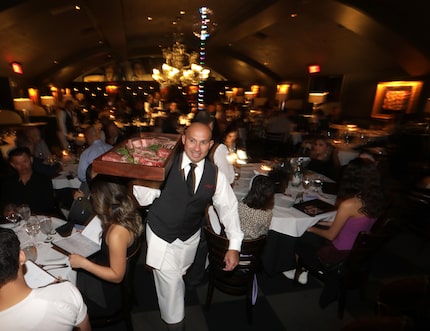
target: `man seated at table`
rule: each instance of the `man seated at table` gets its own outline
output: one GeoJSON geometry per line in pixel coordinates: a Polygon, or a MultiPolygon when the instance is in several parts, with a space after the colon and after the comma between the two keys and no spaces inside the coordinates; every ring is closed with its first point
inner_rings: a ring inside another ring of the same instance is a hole
{"type": "Polygon", "coordinates": [[[106,143],[101,139],[100,132],[93,126],[89,126],[85,131],[85,137],[88,148],[83,151],[80,157],[77,174],[80,181],[82,182],[86,182],[86,171],[88,167],[92,163],[94,159],[108,151],[112,148],[112,145],[106,143]]]}
{"type": "Polygon", "coordinates": [[[53,187],[51,179],[44,175],[34,171],[32,166],[33,160],[30,151],[27,147],[18,147],[9,152],[9,159],[10,165],[15,171],[10,175],[4,178],[1,187],[1,206],[11,203],[16,204],[28,204],[33,213],[56,215],[58,214],[55,204],[53,187]]]}
{"type": "Polygon", "coordinates": [[[58,162],[51,164],[42,158],[39,157],[36,150],[36,145],[30,139],[27,135],[25,131],[21,132],[17,131],[15,142],[16,147],[26,147],[30,150],[33,160],[32,167],[33,165],[33,170],[37,172],[45,175],[52,178],[58,175],[62,168],[62,165],[58,162]]]}
{"type": "Polygon", "coordinates": [[[26,256],[20,248],[20,243],[16,234],[11,229],[0,229],[0,324],[4,330],[47,330],[66,331],[75,329],[82,331],[91,330],[87,313],[87,308],[77,288],[69,282],[63,282],[32,290],[26,283],[24,277],[26,256]]]}

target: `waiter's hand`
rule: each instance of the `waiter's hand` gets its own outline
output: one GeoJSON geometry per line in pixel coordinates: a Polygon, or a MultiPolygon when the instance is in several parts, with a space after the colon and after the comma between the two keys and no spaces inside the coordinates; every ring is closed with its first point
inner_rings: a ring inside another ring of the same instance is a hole
{"type": "Polygon", "coordinates": [[[228,250],[226,253],[224,260],[226,265],[223,269],[225,271],[231,271],[238,265],[239,259],[239,252],[235,250],[228,250]]]}

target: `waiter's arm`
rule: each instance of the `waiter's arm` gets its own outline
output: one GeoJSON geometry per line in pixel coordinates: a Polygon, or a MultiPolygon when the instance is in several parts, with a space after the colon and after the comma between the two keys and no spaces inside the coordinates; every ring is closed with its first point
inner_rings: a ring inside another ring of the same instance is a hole
{"type": "Polygon", "coordinates": [[[240,253],[243,236],[243,233],[240,228],[240,224],[238,212],[238,204],[237,199],[233,191],[224,174],[219,171],[218,176],[216,191],[213,197],[213,204],[219,216],[221,223],[224,225],[226,234],[229,240],[229,250],[234,250],[240,253]]]}

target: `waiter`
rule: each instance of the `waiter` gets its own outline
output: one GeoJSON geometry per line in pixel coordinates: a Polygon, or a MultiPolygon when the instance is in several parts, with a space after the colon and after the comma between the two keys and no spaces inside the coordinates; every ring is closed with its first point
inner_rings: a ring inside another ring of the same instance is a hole
{"type": "Polygon", "coordinates": [[[140,205],[148,205],[155,199],[148,212],[146,233],[148,248],[146,262],[153,270],[161,316],[168,326],[168,330],[185,330],[184,317],[184,306],[185,286],[182,278],[188,268],[192,264],[200,238],[201,226],[201,221],[209,204],[213,203],[225,227],[225,231],[229,240],[229,248],[225,256],[225,271],[231,271],[236,267],[239,261],[239,253],[243,236],[240,225],[237,209],[237,200],[226,178],[206,157],[213,144],[210,127],[201,123],[192,123],[181,138],[185,151],[176,156],[162,191],[134,185],[134,193],[140,205]]]}

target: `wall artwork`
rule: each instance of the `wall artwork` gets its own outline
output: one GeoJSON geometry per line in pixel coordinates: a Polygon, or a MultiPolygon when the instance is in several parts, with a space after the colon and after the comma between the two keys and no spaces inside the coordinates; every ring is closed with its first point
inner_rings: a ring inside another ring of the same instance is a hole
{"type": "Polygon", "coordinates": [[[422,81],[395,81],[389,82],[378,83],[372,113],[373,118],[389,119],[392,118],[398,114],[409,114],[415,112],[422,85],[422,81]]]}

